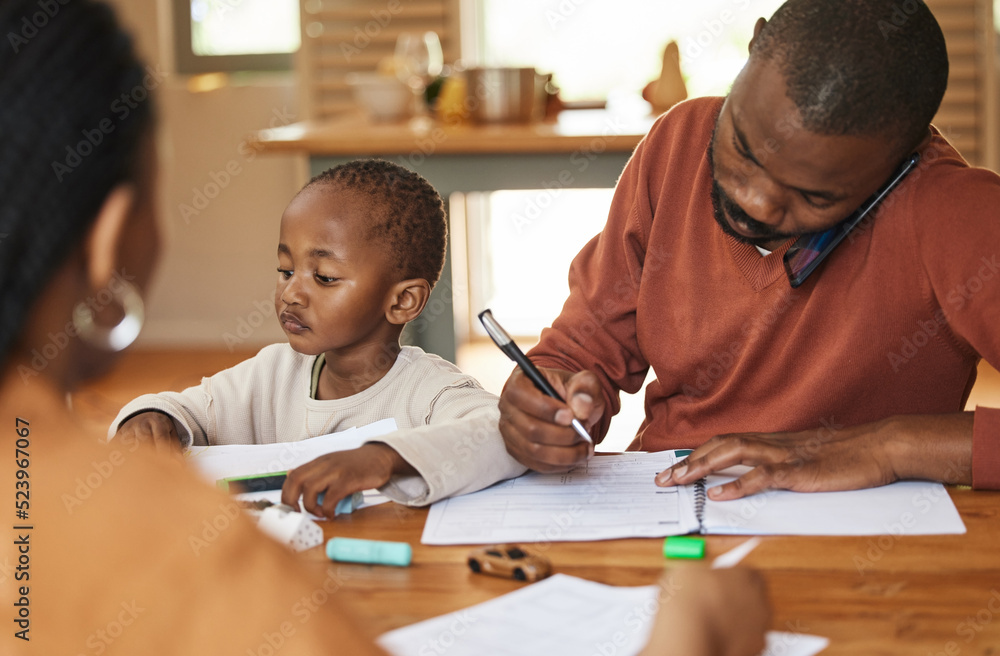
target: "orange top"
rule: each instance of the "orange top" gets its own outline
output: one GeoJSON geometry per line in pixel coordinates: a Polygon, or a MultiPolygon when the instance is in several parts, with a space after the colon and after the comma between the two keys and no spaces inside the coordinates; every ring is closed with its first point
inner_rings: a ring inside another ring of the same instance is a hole
{"type": "MultiPolygon", "coordinates": [[[[602,437],[619,406],[618,391],[638,392],[650,366],[657,377],[646,389],[646,417],[630,449],[654,450],[695,447],[718,433],[833,430],[901,414],[955,413],[963,410],[981,355],[995,366],[1000,364],[1000,177],[987,170],[971,168],[936,129],[915,171],[883,202],[874,219],[859,226],[799,289],[790,288],[781,261],[790,241],[767,256],[723,233],[713,218],[707,149],[722,98],[702,98],[682,103],[660,118],[634,153],[619,182],[605,230],[583,248],[570,267],[570,295],[562,311],[529,355],[538,365],[595,372],[600,378],[610,410],[594,431],[602,437]]],[[[974,419],[973,480],[977,487],[1000,488],[1000,410],[978,408],[974,419]]]]}
{"type": "Polygon", "coordinates": [[[346,583],[335,562],[310,574],[303,560],[260,533],[230,498],[200,480],[181,462],[158,459],[135,444],[104,445],[85,433],[60,407],[61,399],[41,382],[23,383],[13,373],[0,383],[0,409],[5,457],[0,460],[0,477],[9,503],[0,537],[0,601],[7,613],[0,654],[265,654],[382,653],[360,634],[338,601],[337,591],[346,583]],[[26,491],[20,519],[12,507],[16,490],[26,491]]]}

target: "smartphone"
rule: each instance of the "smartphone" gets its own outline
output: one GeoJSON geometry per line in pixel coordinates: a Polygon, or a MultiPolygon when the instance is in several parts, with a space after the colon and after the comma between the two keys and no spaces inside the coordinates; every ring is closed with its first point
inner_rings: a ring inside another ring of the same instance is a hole
{"type": "Polygon", "coordinates": [[[835,248],[915,167],[919,160],[919,154],[914,153],[905,160],[885,184],[870,197],[853,213],[845,220],[826,231],[802,235],[793,244],[784,255],[784,265],[791,287],[797,289],[806,279],[835,248]]]}

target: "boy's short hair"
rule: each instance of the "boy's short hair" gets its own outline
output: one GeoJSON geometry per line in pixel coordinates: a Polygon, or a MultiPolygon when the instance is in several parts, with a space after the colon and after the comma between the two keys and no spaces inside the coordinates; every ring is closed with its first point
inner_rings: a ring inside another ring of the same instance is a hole
{"type": "Polygon", "coordinates": [[[433,287],[439,278],[444,264],[447,238],[447,228],[443,199],[430,183],[417,173],[388,161],[378,159],[352,161],[326,170],[315,176],[303,189],[318,185],[328,185],[359,194],[370,200],[371,223],[365,235],[367,239],[385,244],[390,250],[403,279],[423,278],[433,287]]]}

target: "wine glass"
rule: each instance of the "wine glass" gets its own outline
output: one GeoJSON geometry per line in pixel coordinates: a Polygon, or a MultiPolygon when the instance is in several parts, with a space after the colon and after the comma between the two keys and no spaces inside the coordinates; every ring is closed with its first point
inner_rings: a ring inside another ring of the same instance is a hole
{"type": "Polygon", "coordinates": [[[397,77],[409,86],[414,93],[416,105],[414,113],[416,122],[428,122],[427,109],[424,94],[428,84],[443,70],[443,56],[439,37],[434,31],[427,31],[422,33],[403,32],[398,36],[395,47],[394,56],[397,77]]]}

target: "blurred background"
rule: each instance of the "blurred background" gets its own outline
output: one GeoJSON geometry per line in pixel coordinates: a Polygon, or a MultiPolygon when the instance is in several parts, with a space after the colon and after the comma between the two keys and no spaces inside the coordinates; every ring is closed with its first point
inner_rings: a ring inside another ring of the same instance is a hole
{"type": "MultiPolygon", "coordinates": [[[[118,376],[81,392],[77,401],[99,422],[136,394],[184,386],[252,354],[263,345],[283,340],[272,306],[278,221],[287,202],[311,175],[305,154],[266,152],[254,139],[255,131],[308,121],[336,121],[359,113],[358,76],[379,75],[413,87],[424,98],[435,92],[445,103],[462,71],[476,67],[532,67],[547,76],[548,113],[598,108],[651,119],[662,109],[647,84],[670,78],[668,68],[678,71],[686,97],[724,94],[744,62],[754,22],[773,13],[779,0],[396,0],[112,0],[150,66],[160,111],[161,217],[167,246],[149,299],[146,329],[118,376]],[[405,36],[433,33],[433,42],[418,55],[400,53],[405,36]],[[677,44],[672,58],[663,56],[669,42],[677,44]]],[[[568,289],[565,276],[572,256],[603,226],[611,196],[610,189],[564,189],[543,197],[536,191],[513,189],[463,195],[459,209],[466,227],[451,243],[451,259],[465,264],[454,287],[456,361],[498,393],[511,367],[484,339],[470,316],[488,306],[527,347],[558,313],[568,289]],[[514,220],[533,204],[537,211],[529,224],[514,220]],[[547,267],[525,269],[529,259],[547,267]]],[[[999,165],[997,24],[994,0],[929,0],[946,33],[952,65],[948,96],[936,123],[971,162],[997,170],[999,165]]],[[[623,448],[641,419],[641,400],[632,399],[616,422],[608,448],[623,448]]]]}

